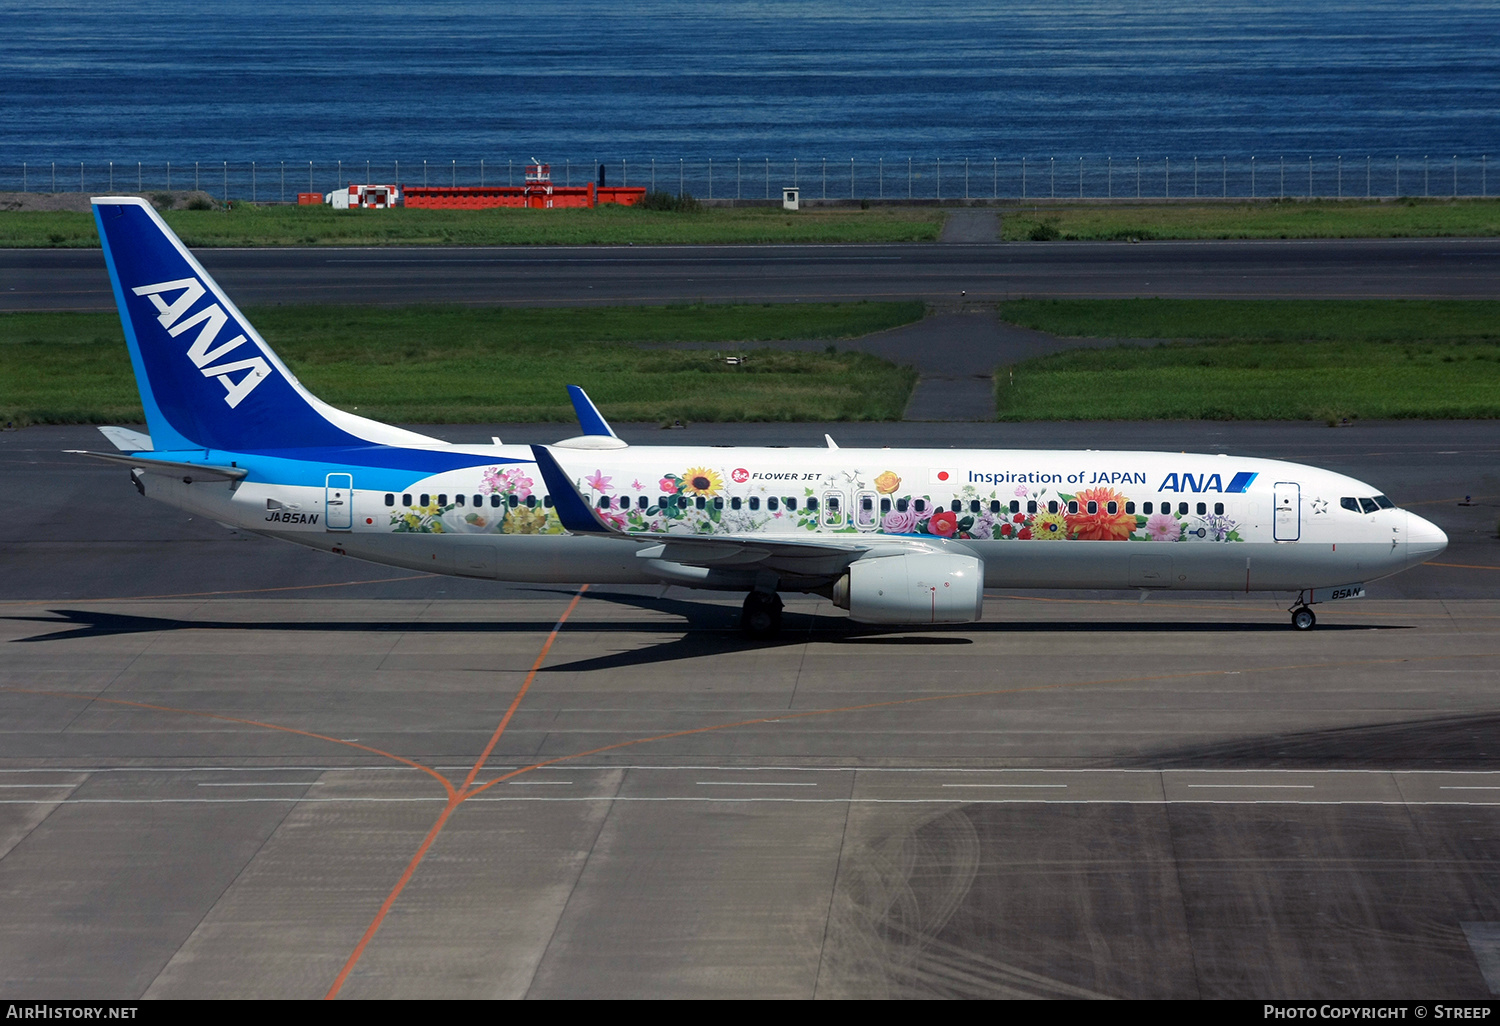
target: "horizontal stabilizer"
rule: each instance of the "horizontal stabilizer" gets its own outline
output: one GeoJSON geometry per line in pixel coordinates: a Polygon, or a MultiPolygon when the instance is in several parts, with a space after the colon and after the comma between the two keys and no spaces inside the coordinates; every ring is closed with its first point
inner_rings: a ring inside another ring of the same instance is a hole
{"type": "Polygon", "coordinates": [[[64,450],[71,454],[82,455],[143,470],[164,472],[205,481],[243,479],[249,471],[243,468],[156,459],[127,453],[109,453],[79,450],[64,450]]]}
{"type": "Polygon", "coordinates": [[[149,435],[116,426],[101,426],[98,430],[117,448],[124,452],[148,452],[153,451],[155,447],[149,435]]]}

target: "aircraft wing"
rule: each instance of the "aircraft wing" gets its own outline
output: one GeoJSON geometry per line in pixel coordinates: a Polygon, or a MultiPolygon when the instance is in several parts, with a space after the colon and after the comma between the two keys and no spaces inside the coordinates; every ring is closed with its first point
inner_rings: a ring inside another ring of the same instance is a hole
{"type": "Polygon", "coordinates": [[[559,518],[569,533],[611,537],[642,546],[635,556],[667,565],[729,571],[766,571],[809,578],[837,577],[854,561],[867,557],[927,551],[945,551],[963,547],[939,538],[906,539],[880,535],[849,535],[811,539],[757,535],[638,535],[626,533],[600,516],[583,496],[546,446],[532,445],[532,451],[559,518]]]}

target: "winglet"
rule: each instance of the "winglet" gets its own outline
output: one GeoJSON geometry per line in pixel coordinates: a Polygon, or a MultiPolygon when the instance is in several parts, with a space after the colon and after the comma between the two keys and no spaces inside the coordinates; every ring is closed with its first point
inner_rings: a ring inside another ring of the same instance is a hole
{"type": "Polygon", "coordinates": [[[600,435],[614,438],[618,437],[581,387],[574,385],[567,385],[567,390],[584,435],[589,436],[600,435]]]}
{"type": "Polygon", "coordinates": [[[577,489],[545,446],[532,445],[531,449],[559,519],[566,530],[575,534],[619,534],[602,519],[577,489]]]}

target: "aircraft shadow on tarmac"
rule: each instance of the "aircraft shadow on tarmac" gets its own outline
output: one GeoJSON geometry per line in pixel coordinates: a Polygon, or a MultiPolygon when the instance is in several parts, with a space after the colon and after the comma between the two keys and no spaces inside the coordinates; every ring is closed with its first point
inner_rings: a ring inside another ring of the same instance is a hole
{"type": "MultiPolygon", "coordinates": [[[[1219,633],[1287,633],[1285,623],[1176,620],[1151,621],[1001,621],[931,627],[864,625],[840,616],[786,611],[779,636],[754,640],[738,632],[739,610],[724,605],[594,590],[589,593],[590,599],[678,617],[681,623],[663,624],[630,619],[577,621],[570,629],[597,633],[644,635],[681,632],[677,637],[624,652],[545,666],[543,672],[572,672],[629,667],[817,641],[830,644],[929,647],[970,645],[981,634],[1114,633],[1144,634],[1219,633]]],[[[16,644],[188,630],[319,633],[504,634],[538,633],[550,626],[541,623],[476,620],[341,621],[317,620],[236,621],[144,616],[100,610],[54,609],[46,616],[11,616],[7,620],[57,626],[59,630],[13,639],[16,644]]],[[[1399,625],[1325,625],[1319,631],[1409,629],[1399,625]]],[[[550,589],[534,589],[538,593],[565,597],[573,593],[550,589]]]]}
{"type": "Polygon", "coordinates": [[[1428,769],[1492,771],[1500,767],[1500,713],[1480,713],[1436,718],[1322,729],[1293,733],[1252,736],[1196,746],[1178,747],[1149,752],[1125,761],[1110,761],[1112,767],[1164,769],[1428,769]]]}

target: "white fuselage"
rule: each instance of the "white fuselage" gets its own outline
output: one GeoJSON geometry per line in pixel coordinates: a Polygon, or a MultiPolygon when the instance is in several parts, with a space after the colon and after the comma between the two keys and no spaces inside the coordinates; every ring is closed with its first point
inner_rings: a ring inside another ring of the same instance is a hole
{"type": "MultiPolygon", "coordinates": [[[[1433,524],[1389,504],[1376,489],[1343,475],[1282,461],[1182,453],[1012,450],[687,447],[555,448],[551,450],[586,500],[627,537],[569,535],[559,521],[528,446],[447,446],[441,451],[474,457],[475,465],[431,475],[296,460],[286,454],[208,453],[208,462],[249,469],[244,481],[184,483],[178,475],[151,469],[138,475],[147,495],[239,528],[386,564],[475,577],[527,582],[680,583],[703,587],[745,587],[727,547],[723,569],[682,568],[661,545],[676,537],[816,541],[868,552],[897,544],[971,554],[982,561],[986,587],[1283,590],[1320,589],[1380,578],[1421,562],[1442,549],[1447,539],[1433,524]]],[[[813,561],[780,564],[780,588],[818,591],[842,569],[813,561]]]]}

